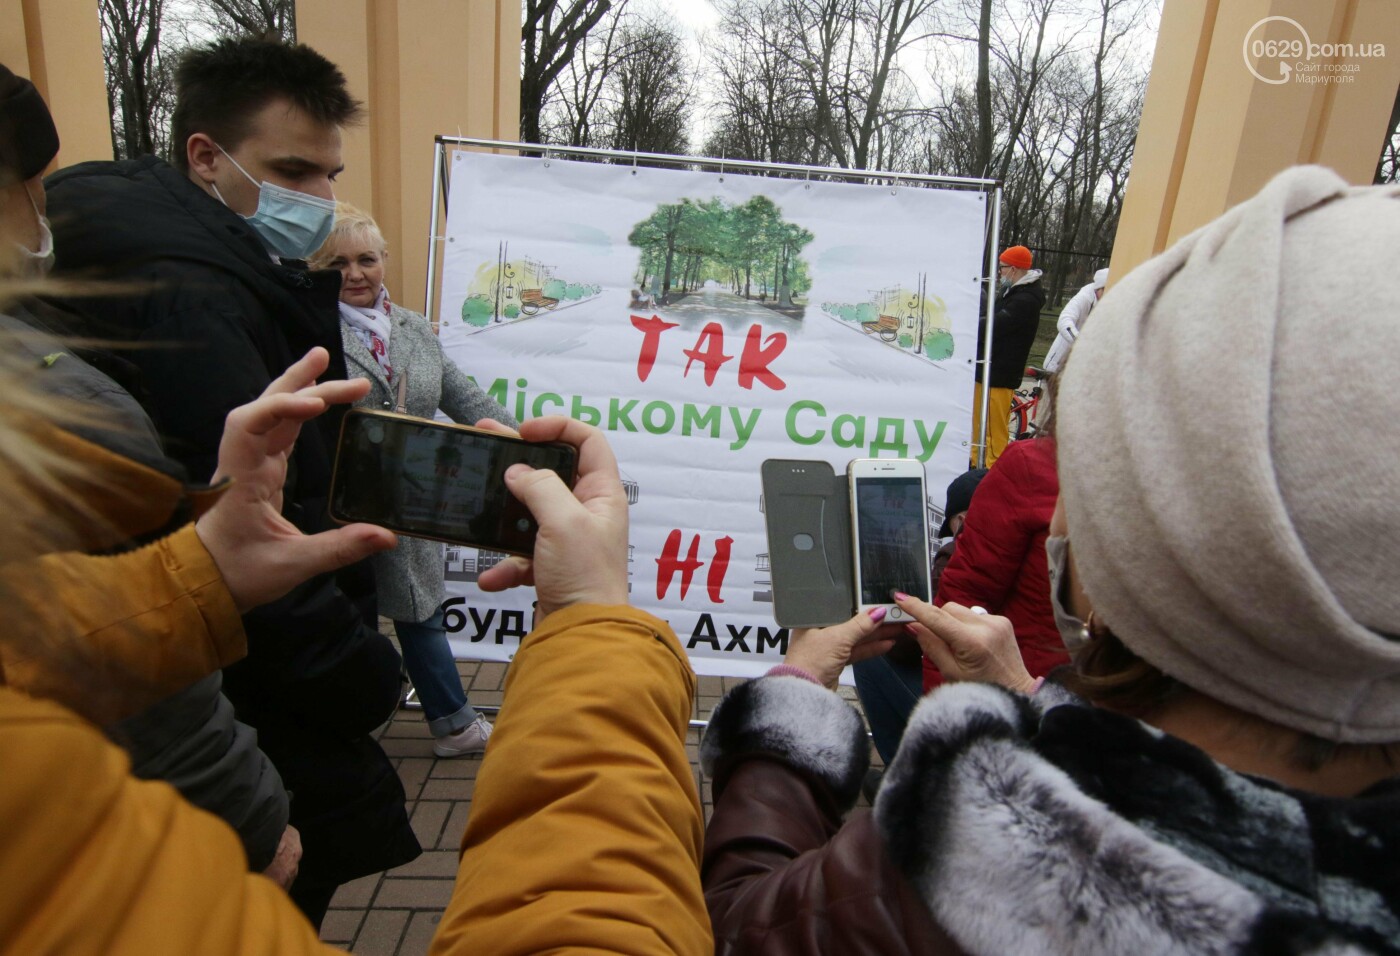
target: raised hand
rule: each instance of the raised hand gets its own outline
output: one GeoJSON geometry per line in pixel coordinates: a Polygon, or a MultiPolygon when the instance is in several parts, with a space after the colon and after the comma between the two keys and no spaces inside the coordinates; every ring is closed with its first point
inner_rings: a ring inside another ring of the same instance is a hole
{"type": "MultiPolygon", "coordinates": [[[[579,450],[577,483],[571,491],[555,473],[518,463],[506,471],[506,486],[531,512],[539,525],[533,560],[514,556],[481,573],[478,583],[483,591],[498,591],[527,584],[536,587],[540,619],[555,611],[576,604],[627,604],[628,505],[613,454],[600,430],[568,418],[554,416],[522,422],[518,435],[531,442],[562,441],[574,445],[579,450]]],[[[477,426],[510,434],[512,430],[489,420],[482,420],[477,426]]]]}
{"type": "Polygon", "coordinates": [[[228,413],[213,483],[228,479],[231,483],[217,503],[196,522],[196,533],[214,559],[238,608],[243,612],[277,598],[312,576],[344,566],[396,545],[394,534],[372,525],[358,524],[307,536],[281,515],[282,491],[286,478],[287,462],[303,423],[321,414],[331,404],[352,402],[365,394],[370,383],[364,378],[315,384],[330,362],[326,349],[316,347],[271,383],[259,398],[228,413]]]}
{"type": "Polygon", "coordinates": [[[1003,617],[991,615],[950,602],[939,608],[914,597],[896,598],[898,604],[918,622],[908,626],[924,653],[948,680],[993,683],[1021,692],[1030,692],[1036,683],[1024,666],[1011,622],[1003,617]]]}
{"type": "Polygon", "coordinates": [[[873,613],[861,612],[846,622],[824,628],[791,630],[784,663],[801,669],[814,676],[825,686],[834,689],[844,668],[849,664],[885,654],[893,647],[900,634],[899,625],[879,623],[885,609],[877,608],[873,613]]]}

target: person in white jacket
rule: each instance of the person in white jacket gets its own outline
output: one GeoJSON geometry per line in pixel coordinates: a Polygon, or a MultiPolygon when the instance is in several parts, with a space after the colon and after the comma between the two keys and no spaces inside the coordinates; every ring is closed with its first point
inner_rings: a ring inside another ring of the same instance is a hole
{"type": "Polygon", "coordinates": [[[1108,276],[1108,268],[1095,271],[1092,282],[1082,287],[1070,300],[1061,313],[1057,322],[1058,334],[1047,353],[1044,366],[1047,371],[1058,372],[1070,348],[1091,311],[1103,292],[1108,276]]]}

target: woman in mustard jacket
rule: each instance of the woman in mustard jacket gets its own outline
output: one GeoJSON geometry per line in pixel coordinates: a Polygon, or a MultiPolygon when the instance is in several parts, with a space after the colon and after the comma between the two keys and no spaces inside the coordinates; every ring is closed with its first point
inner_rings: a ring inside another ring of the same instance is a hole
{"type": "MultiPolygon", "coordinates": [[[[306,539],[279,519],[286,457],[300,422],[333,401],[353,400],[358,383],[311,384],[327,363],[325,351],[315,349],[256,402],[232,414],[221,451],[221,476],[235,479],[197,523],[145,549],[106,559],[51,551],[63,528],[50,507],[61,478],[111,465],[59,431],[10,370],[0,369],[0,487],[20,528],[0,542],[0,599],[15,611],[5,632],[0,703],[0,831],[6,834],[0,862],[0,953],[295,953],[328,951],[282,890],[264,876],[249,873],[238,838],[222,821],[189,805],[165,784],[132,779],[126,757],[82,714],[142,706],[142,694],[95,694],[107,682],[158,693],[196,678],[243,653],[239,611],[275,597],[301,579],[390,545],[388,532],[358,525],[306,539]]],[[[509,709],[481,771],[454,896],[442,921],[434,952],[535,952],[571,947],[623,953],[707,953],[713,948],[699,887],[700,808],[684,745],[695,682],[679,643],[665,623],[626,607],[626,499],[602,433],[566,419],[539,419],[521,428],[527,440],[566,440],[580,446],[580,480],[573,495],[552,473],[514,469],[507,483],[532,508],[542,527],[534,565],[514,558],[482,581],[489,588],[536,583],[542,624],[522,645],[507,686],[509,709]],[[535,733],[544,721],[552,731],[548,745],[535,733]]],[[[139,491],[143,476],[127,473],[116,484],[139,491]]]]}

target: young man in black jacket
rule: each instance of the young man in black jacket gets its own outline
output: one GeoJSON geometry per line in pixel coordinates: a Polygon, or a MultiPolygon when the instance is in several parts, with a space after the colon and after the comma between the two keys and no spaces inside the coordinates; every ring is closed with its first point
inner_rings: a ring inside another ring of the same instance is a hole
{"type": "MultiPolygon", "coordinates": [[[[317,344],[331,352],[330,378],[345,378],[337,308],[339,273],[307,271],[304,261],[329,231],[333,214],[332,182],[341,169],[341,128],[361,114],[337,68],[310,48],[257,40],[225,40],[187,54],[176,72],[177,103],[172,122],[173,166],[152,157],[123,162],[80,164],[49,177],[48,190],[60,273],[113,275],[140,284],[137,293],[76,301],[87,318],[85,333],[138,344],[127,354],[144,372],[151,413],[172,454],[195,475],[211,475],[226,413],[257,396],[282,370],[317,344]]],[[[305,855],[291,895],[318,925],[339,883],[407,862],[421,852],[407,820],[402,784],[370,732],[391,715],[399,696],[399,657],[377,629],[372,572],[365,562],[313,579],[283,599],[245,615],[250,655],[225,673],[226,692],[277,767],[292,795],[291,822],[301,833],[305,855]]],[[[324,527],[338,415],[303,430],[290,460],[283,516],[309,534],[324,527]]]]}
{"type": "Polygon", "coordinates": [[[977,446],[984,389],[984,346],[986,326],[985,315],[978,325],[978,362],[976,366],[973,417],[973,443],[969,466],[991,468],[1009,442],[1009,417],[1014,390],[1022,383],[1026,363],[1038,329],[1040,311],[1045,299],[1040,270],[1033,268],[1033,257],[1028,247],[1017,245],[1004,250],[1000,255],[997,293],[994,309],[990,371],[986,389],[988,413],[986,462],[978,463],[977,446]]]}

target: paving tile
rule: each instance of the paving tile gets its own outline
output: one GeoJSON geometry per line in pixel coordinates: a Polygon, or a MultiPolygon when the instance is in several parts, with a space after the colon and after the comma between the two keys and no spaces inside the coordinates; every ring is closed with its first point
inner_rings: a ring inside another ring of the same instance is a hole
{"type": "Polygon", "coordinates": [[[434,761],[431,757],[406,757],[398,762],[397,771],[405,789],[408,801],[414,801],[418,799],[418,793],[424,782],[428,777],[434,761]]]}
{"type": "MultiPolygon", "coordinates": [[[[502,705],[504,698],[503,690],[489,689],[481,690],[474,687],[469,691],[469,700],[475,706],[494,707],[498,708],[502,705]]],[[[487,719],[492,719],[490,714],[487,719]]]]}
{"type": "Polygon", "coordinates": [[[415,712],[409,711],[407,717],[400,715],[394,719],[386,730],[384,736],[388,738],[403,737],[416,737],[426,739],[431,739],[426,722],[423,718],[421,712],[415,712]]]}
{"type": "Polygon", "coordinates": [[[474,792],[475,778],[429,778],[423,786],[421,793],[421,800],[446,800],[450,801],[465,800],[470,800],[474,792]]]}
{"type": "Polygon", "coordinates": [[[452,850],[454,858],[461,845],[462,836],[465,830],[470,811],[470,806],[468,802],[454,804],[446,824],[443,829],[438,845],[443,849],[452,850]]]}
{"type": "Polygon", "coordinates": [[[329,910],[323,920],[319,937],[322,941],[341,944],[348,944],[352,942],[366,914],[365,910],[356,909],[352,910],[329,910]]]}
{"type": "Polygon", "coordinates": [[[426,848],[435,846],[450,809],[450,804],[446,802],[423,802],[418,803],[412,812],[410,820],[413,829],[421,845],[426,848]]]}
{"type": "Polygon", "coordinates": [[[478,667],[472,686],[473,691],[478,690],[499,690],[503,688],[504,680],[507,669],[507,664],[503,662],[483,662],[478,667]]]}
{"type": "Polygon", "coordinates": [[[418,879],[389,877],[384,880],[377,897],[378,905],[391,908],[430,909],[443,910],[450,899],[454,882],[446,879],[418,879]]]}
{"type": "Polygon", "coordinates": [[[433,936],[436,931],[441,918],[441,913],[420,911],[414,913],[399,949],[400,956],[421,956],[427,952],[433,936]]]}
{"type": "Polygon", "coordinates": [[[375,909],[368,914],[355,941],[352,952],[361,956],[396,956],[401,938],[407,925],[410,914],[407,910],[397,910],[375,909]]]}
{"type": "MultiPolygon", "coordinates": [[[[394,877],[422,878],[431,877],[455,877],[458,866],[459,854],[454,843],[452,849],[434,850],[427,850],[415,860],[389,871],[389,876],[394,877]]],[[[450,822],[446,832],[451,832],[452,826],[450,822]]],[[[460,830],[456,837],[460,842],[460,830]]]]}
{"type": "Polygon", "coordinates": [[[722,695],[723,687],[722,678],[709,676],[700,676],[697,680],[697,691],[699,695],[718,697],[722,695]]]}
{"type": "Polygon", "coordinates": [[[385,753],[390,757],[432,757],[432,742],[430,737],[425,735],[420,738],[414,738],[398,736],[385,736],[379,738],[379,742],[385,753]]]}
{"type": "Polygon", "coordinates": [[[363,909],[369,907],[375,890],[381,878],[381,874],[375,873],[355,880],[340,886],[330,902],[331,909],[363,909]]]}
{"type": "Polygon", "coordinates": [[[475,778],[482,764],[481,756],[464,756],[447,759],[438,759],[434,761],[429,775],[431,779],[464,778],[475,778]]]}

